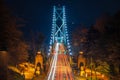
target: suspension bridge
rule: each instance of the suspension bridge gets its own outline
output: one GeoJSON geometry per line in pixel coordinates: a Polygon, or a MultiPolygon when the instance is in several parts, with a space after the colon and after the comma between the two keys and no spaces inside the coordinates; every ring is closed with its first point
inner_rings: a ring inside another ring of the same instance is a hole
{"type": "Polygon", "coordinates": [[[52,28],[50,40],[49,52],[48,55],[51,56],[52,56],[50,60],[50,64],[47,77],[46,76],[46,80],[74,80],[71,67],[69,61],[69,55],[73,54],[72,53],[71,51],[71,47],[69,41],[69,37],[67,28],[66,17],[65,10],[65,6],[57,6],[59,7],[54,6],[53,9],[53,13],[52,28]]]}

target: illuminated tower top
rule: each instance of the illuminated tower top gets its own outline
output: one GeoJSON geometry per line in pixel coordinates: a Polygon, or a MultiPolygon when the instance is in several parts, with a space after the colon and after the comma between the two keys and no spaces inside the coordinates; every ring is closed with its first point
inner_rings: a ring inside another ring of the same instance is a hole
{"type": "Polygon", "coordinates": [[[65,6],[60,7],[62,6],[57,7],[55,5],[53,8],[53,16],[52,25],[52,29],[50,41],[50,49],[54,43],[58,42],[59,43],[63,43],[67,48],[70,54],[70,52],[71,52],[69,40],[67,28],[66,19],[65,10],[65,6]]]}

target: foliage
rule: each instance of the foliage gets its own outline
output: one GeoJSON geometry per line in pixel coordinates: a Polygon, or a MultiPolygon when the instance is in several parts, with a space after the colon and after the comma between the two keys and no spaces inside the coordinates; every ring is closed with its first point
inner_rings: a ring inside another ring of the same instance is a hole
{"type": "Polygon", "coordinates": [[[109,76],[110,68],[110,67],[108,63],[104,61],[105,62],[99,61],[97,63],[98,67],[97,65],[96,70],[97,71],[105,75],[109,76]]]}
{"type": "Polygon", "coordinates": [[[1,7],[0,12],[0,50],[4,50],[8,52],[9,54],[9,59],[10,57],[9,63],[12,64],[16,65],[17,64],[27,60],[28,56],[28,52],[26,51],[28,51],[28,47],[26,43],[22,40],[22,32],[19,30],[18,25],[20,24],[17,24],[18,21],[16,17],[12,16],[8,8],[5,8],[7,7],[3,4],[1,4],[0,7],[1,7]]]}
{"type": "Polygon", "coordinates": [[[44,53],[45,47],[44,43],[43,45],[45,37],[42,33],[38,32],[35,32],[31,31],[31,34],[29,42],[29,46],[30,50],[29,55],[29,60],[30,62],[34,62],[34,58],[37,52],[37,51],[41,50],[42,53],[44,53]],[[44,47],[44,48],[43,49],[43,47],[44,47]]]}
{"type": "MultiPolygon", "coordinates": [[[[108,14],[106,14],[97,19],[95,24],[90,27],[86,34],[88,35],[84,36],[86,40],[87,41],[83,43],[83,42],[79,44],[85,45],[87,46],[82,46],[81,50],[86,52],[85,54],[88,59],[87,65],[90,65],[90,57],[92,57],[98,71],[100,71],[100,72],[110,76],[110,77],[114,78],[118,76],[119,74],[120,67],[119,69],[120,61],[120,57],[119,53],[120,47],[120,11],[115,14],[116,15],[111,16],[108,14]]],[[[76,29],[78,30],[72,35],[76,34],[74,35],[78,37],[75,37],[75,38],[78,42],[79,43],[82,38],[80,34],[76,33],[77,32],[82,33],[80,29],[76,29]]],[[[78,46],[79,48],[81,47],[79,46],[78,46]]],[[[74,39],[74,36],[73,37],[74,39]]]]}
{"type": "Polygon", "coordinates": [[[11,80],[26,80],[23,78],[25,77],[20,74],[16,72],[14,72],[14,71],[9,69],[8,72],[8,79],[11,80]]]}
{"type": "Polygon", "coordinates": [[[80,52],[78,51],[82,51],[85,52],[87,48],[86,49],[87,45],[86,47],[87,41],[88,29],[84,27],[83,28],[79,28],[79,27],[75,29],[72,35],[72,43],[74,54],[78,55],[76,54],[80,52]]]}

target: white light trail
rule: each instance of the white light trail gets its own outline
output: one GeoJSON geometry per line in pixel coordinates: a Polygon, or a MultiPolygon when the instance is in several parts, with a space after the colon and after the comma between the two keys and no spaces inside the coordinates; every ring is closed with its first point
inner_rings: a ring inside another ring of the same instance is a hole
{"type": "Polygon", "coordinates": [[[55,55],[53,57],[53,61],[51,67],[50,72],[48,76],[48,79],[47,80],[54,80],[56,68],[57,60],[59,48],[59,43],[56,43],[55,51],[55,55]],[[51,78],[52,78],[53,79],[51,79],[51,78]]]}

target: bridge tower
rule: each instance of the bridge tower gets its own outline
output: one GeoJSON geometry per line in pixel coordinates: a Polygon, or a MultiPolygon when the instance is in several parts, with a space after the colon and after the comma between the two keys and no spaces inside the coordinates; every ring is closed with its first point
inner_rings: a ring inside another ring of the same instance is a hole
{"type": "Polygon", "coordinates": [[[57,6],[59,7],[54,6],[53,9],[53,13],[52,28],[50,41],[49,54],[50,56],[48,61],[50,61],[50,63],[48,71],[47,80],[74,80],[73,77],[72,70],[68,59],[68,55],[66,55],[67,52],[70,56],[72,54],[71,52],[69,40],[67,28],[66,19],[65,10],[65,6],[57,6]],[[51,55],[52,54],[54,55],[51,55]]]}
{"type": "Polygon", "coordinates": [[[51,52],[53,47],[53,46],[56,42],[59,43],[63,43],[66,48],[66,49],[71,56],[72,54],[70,47],[71,48],[69,41],[69,38],[68,33],[66,20],[65,7],[65,6],[60,7],[62,6],[55,7],[57,6],[54,6],[53,9],[53,14],[52,25],[52,29],[50,39],[50,43],[48,56],[51,52]]]}

